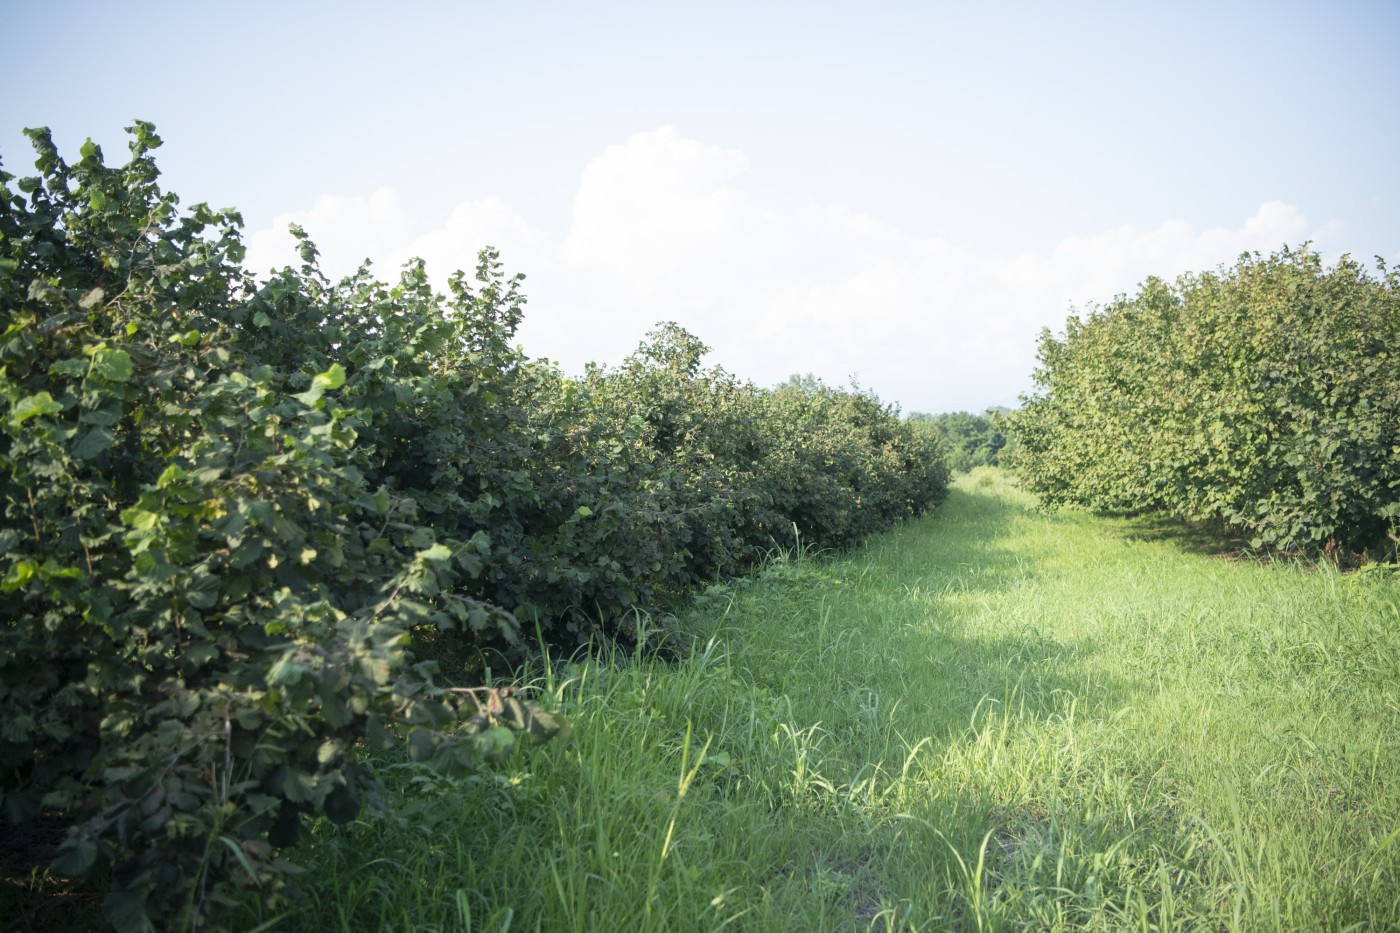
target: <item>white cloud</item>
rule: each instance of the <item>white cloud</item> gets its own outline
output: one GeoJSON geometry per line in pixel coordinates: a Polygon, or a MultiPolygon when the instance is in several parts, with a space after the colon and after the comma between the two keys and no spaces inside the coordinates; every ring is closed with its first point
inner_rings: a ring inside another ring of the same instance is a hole
{"type": "MultiPolygon", "coordinates": [[[[1153,275],[1168,277],[1231,263],[1242,251],[1269,251],[1310,238],[1320,242],[1338,234],[1336,221],[1316,228],[1294,205],[1270,201],[1236,227],[1198,230],[1186,220],[1171,219],[1148,231],[1126,226],[1094,234],[1069,236],[1045,250],[1007,257],[974,253],[939,239],[921,239],[842,205],[772,203],[741,186],[747,161],[741,152],[686,139],[673,127],[663,127],[608,148],[583,169],[567,234],[552,238],[531,225],[508,204],[492,197],[463,202],[434,228],[421,231],[389,188],[366,199],[323,197],[306,211],[277,218],[279,229],[294,219],[318,241],[329,273],[348,272],[365,254],[376,256],[383,277],[410,255],[423,255],[436,279],[474,263],[475,251],[487,242],[500,247],[507,269],[529,272],[531,302],[520,337],[530,354],[552,358],[577,371],[586,361],[617,362],[658,320],[676,320],[715,348],[715,363],[764,385],[807,370],[838,384],[854,373],[883,397],[912,409],[934,411],[1008,403],[1028,388],[1038,330],[1062,327],[1068,306],[1107,301],[1153,275]]],[[[250,236],[250,264],[261,269],[281,249],[290,256],[290,240],[279,246],[275,230],[250,236]]]]}
{"type": "Polygon", "coordinates": [[[475,267],[478,252],[488,244],[500,250],[510,269],[524,271],[534,275],[547,274],[554,263],[556,250],[542,232],[533,228],[509,205],[493,196],[457,205],[444,225],[420,235],[393,253],[397,265],[416,255],[424,259],[431,274],[441,280],[460,267],[470,273],[475,267]]]}
{"type": "Polygon", "coordinates": [[[294,240],[287,231],[290,224],[297,224],[305,228],[320,251],[322,268],[335,275],[350,273],[367,257],[383,257],[400,245],[410,234],[410,220],[402,207],[398,193],[393,188],[381,187],[367,198],[323,195],[307,210],[284,213],[275,219],[271,228],[253,232],[248,238],[247,268],[261,274],[272,268],[298,264],[294,240]]]}
{"type": "Polygon", "coordinates": [[[418,233],[416,226],[402,206],[398,193],[384,186],[367,198],[325,195],[317,199],[309,210],[285,213],[276,218],[271,227],[249,234],[246,267],[260,274],[274,267],[299,264],[294,241],[287,228],[294,223],[303,227],[319,250],[321,270],[333,279],[353,272],[366,257],[372,260],[379,278],[394,278],[402,264],[415,256],[423,258],[439,284],[457,269],[474,270],[479,250],[487,245],[495,246],[517,266],[524,259],[532,270],[549,266],[553,252],[540,232],[535,230],[506,203],[492,196],[458,204],[441,224],[418,233]]]}
{"type": "Polygon", "coordinates": [[[628,281],[664,285],[698,263],[709,263],[723,256],[731,234],[762,218],[754,216],[754,203],[743,191],[728,186],[728,182],[747,168],[741,153],[684,139],[669,125],[651,133],[637,133],[625,145],[611,146],[584,169],[574,204],[572,227],[563,244],[563,254],[571,266],[589,268],[628,281]]]}

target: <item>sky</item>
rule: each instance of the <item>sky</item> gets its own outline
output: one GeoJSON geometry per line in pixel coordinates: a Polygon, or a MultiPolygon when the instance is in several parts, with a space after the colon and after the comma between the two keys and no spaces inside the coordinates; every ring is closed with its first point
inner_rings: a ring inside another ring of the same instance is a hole
{"type": "Polygon", "coordinates": [[[979,411],[1031,392],[1038,333],[1062,329],[1067,315],[1134,291],[1149,274],[1169,278],[1309,241],[1325,258],[1400,259],[1400,2],[925,3],[534,3],[175,3],[0,0],[0,165],[22,177],[34,160],[21,128],[47,125],[67,158],[91,137],[114,164],[124,159],[132,119],[153,121],[166,144],[155,154],[167,191],[243,212],[249,267],[260,272],[295,261],[287,224],[301,223],[321,249],[323,270],[338,277],[369,258],[382,279],[418,255],[439,284],[492,244],[510,273],[524,272],[529,303],[517,339],[529,356],[553,359],[568,372],[625,358],[658,322],[674,320],[713,348],[709,362],[763,386],[806,372],[839,386],[856,381],[907,412],[979,411]]]}

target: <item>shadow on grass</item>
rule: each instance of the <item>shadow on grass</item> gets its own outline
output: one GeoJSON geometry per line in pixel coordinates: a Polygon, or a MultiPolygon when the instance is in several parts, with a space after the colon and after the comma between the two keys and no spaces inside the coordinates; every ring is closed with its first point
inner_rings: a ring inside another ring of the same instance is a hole
{"type": "Polygon", "coordinates": [[[1177,517],[1160,515],[1141,515],[1119,519],[1124,537],[1128,541],[1164,542],[1172,544],[1184,551],[1205,556],[1249,560],[1267,560],[1265,553],[1252,549],[1246,536],[1217,522],[1192,522],[1177,517]]]}
{"type": "Polygon", "coordinates": [[[832,891],[832,914],[846,912],[857,925],[972,929],[978,917],[965,886],[994,885],[983,873],[1023,858],[1043,825],[1066,818],[1054,797],[1018,801],[1036,768],[1060,769],[1061,732],[1073,734],[1075,716],[1102,719],[1132,703],[1145,685],[1093,665],[1099,646],[1059,626],[1036,597],[1066,547],[1057,534],[1040,534],[1039,526],[1067,521],[1034,511],[1032,502],[995,477],[983,485],[974,477],[959,484],[938,512],[873,539],[858,553],[800,568],[761,587],[752,612],[735,620],[740,643],[763,644],[746,633],[750,625],[787,624],[794,628],[784,644],[761,647],[770,656],[748,668],[764,689],[794,698],[791,714],[800,724],[819,721],[830,739],[812,764],[845,792],[885,776],[889,810],[864,810],[860,832],[850,832],[851,813],[827,812],[791,803],[769,818],[789,836],[810,834],[811,844],[794,846],[789,859],[758,875],[757,885],[784,904],[832,891]],[[947,881],[911,885],[910,860],[920,862],[922,877],[947,881]],[[844,623],[852,634],[843,642],[829,630],[844,623]],[[979,865],[979,851],[988,838],[987,865],[979,865]],[[785,671],[776,664],[779,655],[795,658],[785,671]]]}
{"type": "Polygon", "coordinates": [[[910,711],[939,746],[965,733],[980,705],[998,703],[1027,723],[1065,714],[1066,697],[1082,697],[1092,709],[1115,710],[1132,703],[1144,685],[1092,665],[1100,649],[1091,636],[1066,634],[1062,621],[1037,588],[1056,569],[1041,569],[1042,560],[1062,562],[1064,545],[1056,535],[1040,535],[1037,525],[1059,523],[1061,519],[1035,511],[1032,500],[1010,487],[1003,477],[974,475],[959,484],[939,511],[871,542],[863,554],[833,565],[826,578],[879,576],[868,591],[855,586],[850,597],[857,605],[866,591],[872,594],[870,611],[884,613],[897,630],[887,635],[888,667],[874,677],[910,711]],[[907,594],[908,605],[900,606],[901,594],[907,594]]]}

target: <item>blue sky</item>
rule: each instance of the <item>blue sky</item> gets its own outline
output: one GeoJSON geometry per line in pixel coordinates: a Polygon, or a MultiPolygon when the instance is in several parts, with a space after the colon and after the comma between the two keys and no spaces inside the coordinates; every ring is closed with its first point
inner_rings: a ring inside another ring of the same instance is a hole
{"type": "Polygon", "coordinates": [[[622,358],[657,320],[676,320],[716,348],[712,360],[763,385],[808,370],[839,384],[851,376],[907,410],[938,411],[1011,404],[1028,387],[1040,327],[1059,328],[1070,307],[1106,301],[1152,274],[1172,276],[1310,240],[1324,253],[1400,261],[1400,55],[1400,3],[943,4],[937,3],[616,4],[83,3],[1,1],[6,51],[0,58],[0,161],[18,175],[33,163],[21,127],[47,124],[69,155],[90,135],[116,162],[132,117],[154,121],[167,143],[157,156],[167,185],[185,200],[240,207],[257,268],[290,261],[285,224],[299,220],[321,245],[328,272],[343,273],[368,256],[386,278],[410,255],[422,255],[440,281],[488,242],[500,247],[508,269],[527,273],[530,303],[519,338],[529,354],[557,359],[567,370],[622,358]]]}

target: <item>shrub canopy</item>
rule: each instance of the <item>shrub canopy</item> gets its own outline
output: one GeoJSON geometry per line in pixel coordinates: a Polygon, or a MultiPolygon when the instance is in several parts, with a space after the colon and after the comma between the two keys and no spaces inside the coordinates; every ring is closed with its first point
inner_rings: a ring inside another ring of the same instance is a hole
{"type": "Polygon", "coordinates": [[[197,203],[185,211],[157,185],[154,127],[136,123],[127,164],[110,168],[90,140],[70,166],[43,130],[27,131],[39,154],[35,178],[0,175],[0,807],[9,823],[59,811],[74,825],[54,867],[64,874],[110,872],[107,918],[123,929],[214,913],[244,885],[274,893],[293,869],[278,851],[295,843],[305,816],[352,819],[376,786],[359,755],[406,741],[413,757],[447,769],[499,758],[519,739],[558,734],[563,720],[506,692],[446,688],[432,655],[442,644],[514,658],[533,637],[577,645],[706,582],[746,570],[762,550],[800,534],[817,545],[840,546],[933,506],[945,495],[947,470],[932,446],[871,395],[817,386],[811,393],[767,392],[700,364],[706,347],[677,325],[663,325],[621,366],[572,379],[511,345],[523,311],[522,276],[507,278],[494,251],[483,250],[474,279],[457,272],[445,296],[434,291],[421,262],[410,262],[392,285],[363,269],[334,284],[319,273],[314,245],[298,230],[302,263],[259,281],[244,270],[239,214],[197,203]]]}
{"type": "Polygon", "coordinates": [[[1215,521],[1246,534],[1255,547],[1294,549],[1323,546],[1394,555],[1400,526],[1400,278],[1379,260],[1374,274],[1346,256],[1330,268],[1307,247],[1263,257],[1245,254],[1233,268],[1182,277],[1174,283],[1150,278],[1136,295],[1068,319],[1064,336],[1041,334],[1037,391],[1008,422],[1020,445],[1016,460],[1025,483],[1049,505],[1071,503],[1110,512],[1160,511],[1191,519],[1215,521]]]}

